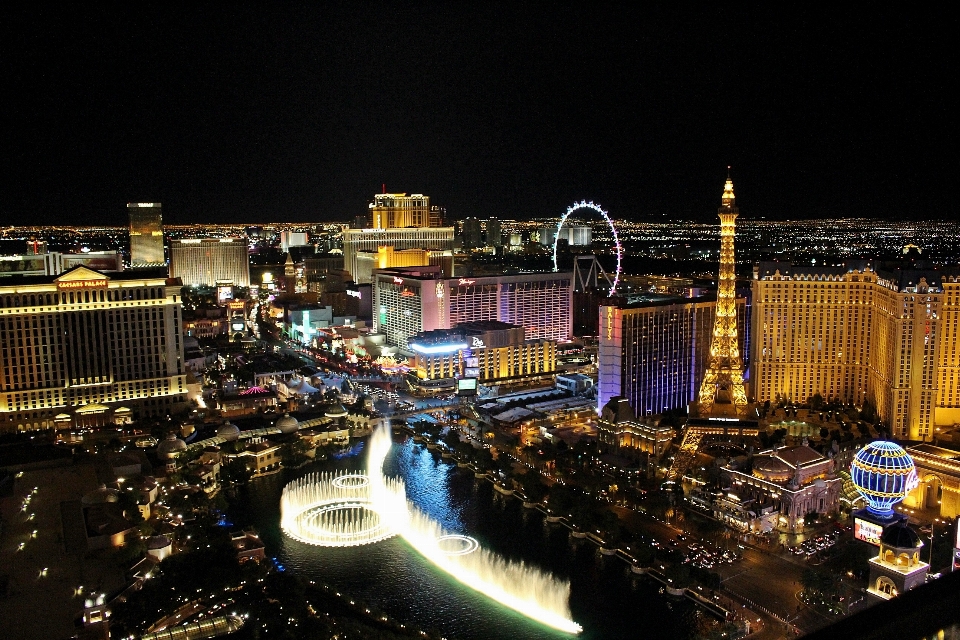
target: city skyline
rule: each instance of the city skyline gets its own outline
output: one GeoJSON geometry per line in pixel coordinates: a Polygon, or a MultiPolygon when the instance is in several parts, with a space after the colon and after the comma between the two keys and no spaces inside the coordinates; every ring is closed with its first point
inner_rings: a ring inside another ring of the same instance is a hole
{"type": "Polygon", "coordinates": [[[789,17],[729,9],[666,16],[614,8],[517,8],[338,6],[321,8],[142,10],[21,10],[6,21],[11,33],[1,46],[11,81],[5,172],[14,186],[0,210],[8,224],[122,224],[126,202],[163,202],[166,223],[350,220],[385,183],[388,192],[427,193],[455,219],[495,216],[522,219],[560,214],[570,202],[592,198],[619,219],[711,219],[714,189],[730,164],[749,218],[874,217],[888,219],[948,218],[950,173],[944,158],[956,127],[948,118],[940,69],[948,58],[948,25],[926,17],[801,13],[789,17]]]}
{"type": "Polygon", "coordinates": [[[576,269],[550,271],[548,225],[498,219],[499,250],[455,253],[453,227],[422,226],[435,212],[425,194],[404,200],[387,193],[371,211],[374,230],[290,226],[185,225],[161,230],[160,201],[132,204],[129,228],[1,230],[2,246],[28,252],[0,257],[0,435],[4,444],[0,594],[16,637],[64,637],[71,633],[150,638],[218,629],[239,638],[290,634],[332,638],[347,620],[358,637],[540,638],[543,630],[484,609],[500,605],[583,638],[634,638],[641,609],[659,620],[642,631],[651,638],[737,637],[761,630],[765,638],[796,637],[877,602],[876,619],[896,616],[885,602],[925,590],[960,558],[960,539],[951,528],[958,515],[960,273],[953,225],[855,220],[745,224],[746,252],[738,245],[733,180],[728,175],[717,212],[721,225],[613,222],[591,201],[609,229],[595,228],[601,258],[615,248],[617,269],[609,289],[576,269]],[[455,582],[430,579],[406,559],[408,548],[490,601],[477,604],[455,582]],[[169,270],[137,249],[145,236],[170,255],[169,270]],[[620,274],[621,239],[633,250],[638,274],[620,274]],[[342,253],[313,253],[308,232],[328,251],[338,235],[342,253]],[[341,460],[368,452],[366,471],[341,460]],[[350,550],[396,536],[408,543],[350,550]],[[598,323],[589,329],[575,317],[592,311],[598,323]],[[931,231],[926,255],[912,243],[931,231]],[[122,248],[129,246],[132,266],[123,270],[122,248]],[[665,264],[677,275],[653,276],[665,264]],[[748,297],[742,277],[752,268],[748,297]]]}

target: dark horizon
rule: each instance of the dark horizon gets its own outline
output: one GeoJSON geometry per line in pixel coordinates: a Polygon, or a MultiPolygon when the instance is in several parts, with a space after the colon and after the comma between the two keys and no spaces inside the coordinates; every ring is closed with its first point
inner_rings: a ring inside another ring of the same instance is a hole
{"type": "Polygon", "coordinates": [[[830,13],[711,9],[680,15],[607,7],[526,7],[417,4],[406,8],[340,3],[325,7],[217,7],[32,8],[7,13],[0,55],[7,77],[4,170],[9,185],[0,212],[4,225],[46,224],[124,225],[129,201],[162,201],[165,223],[343,222],[362,212],[383,183],[390,192],[425,193],[453,219],[475,216],[524,219],[559,215],[574,201],[593,200],[620,219],[714,220],[728,164],[744,219],[864,218],[930,220],[952,218],[953,147],[956,131],[947,97],[954,19],[919,16],[863,16],[853,10],[830,13]]]}

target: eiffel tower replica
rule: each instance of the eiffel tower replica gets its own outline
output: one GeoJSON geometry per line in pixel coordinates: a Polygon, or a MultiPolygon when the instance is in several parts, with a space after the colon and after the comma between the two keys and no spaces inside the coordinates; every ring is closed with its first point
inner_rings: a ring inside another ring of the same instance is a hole
{"type": "Polygon", "coordinates": [[[744,417],[747,412],[747,399],[743,379],[743,361],[739,350],[738,341],[734,247],[735,223],[739,211],[736,205],[733,185],[728,166],[728,174],[724,187],[721,206],[718,211],[721,224],[721,249],[715,321],[707,369],[699,393],[699,413],[701,417],[744,417]]]}
{"type": "Polygon", "coordinates": [[[713,435],[736,436],[757,435],[757,426],[747,421],[748,405],[743,379],[743,361],[739,351],[735,281],[734,238],[735,234],[735,221],[738,215],[732,181],[728,172],[718,213],[721,221],[721,246],[716,311],[707,369],[698,396],[699,420],[688,421],[684,428],[682,440],[667,474],[667,480],[679,481],[696,461],[699,448],[704,437],[713,435]],[[711,422],[709,418],[726,418],[727,420],[711,422]]]}

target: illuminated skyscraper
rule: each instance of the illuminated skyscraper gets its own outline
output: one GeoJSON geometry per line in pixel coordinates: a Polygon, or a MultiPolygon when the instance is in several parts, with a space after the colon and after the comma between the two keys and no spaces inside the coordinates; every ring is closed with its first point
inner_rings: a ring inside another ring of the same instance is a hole
{"type": "Polygon", "coordinates": [[[454,241],[454,229],[451,227],[392,229],[346,229],[343,233],[343,265],[357,283],[370,283],[369,270],[360,265],[362,253],[377,253],[381,247],[391,247],[397,251],[412,249],[423,249],[431,252],[452,250],[454,241]]]}
{"type": "MultiPolygon", "coordinates": [[[[698,389],[707,371],[715,317],[716,302],[710,297],[694,298],[675,297],[662,300],[636,302],[622,305],[608,303],[600,307],[600,326],[598,364],[598,405],[601,409],[614,397],[624,397],[639,417],[654,415],[669,410],[684,408],[698,399],[698,389]]],[[[737,306],[744,307],[744,298],[736,301],[737,306]]]]}
{"type": "Polygon", "coordinates": [[[410,227],[418,228],[431,226],[431,218],[429,197],[421,194],[413,194],[408,197],[406,193],[390,194],[375,194],[373,202],[369,204],[371,227],[375,229],[405,228],[410,227]]]}
{"type": "Polygon", "coordinates": [[[117,410],[144,415],[164,415],[186,405],[186,384],[181,337],[182,316],[179,281],[158,277],[146,277],[135,271],[106,274],[80,266],[57,277],[37,276],[5,279],[0,286],[0,431],[45,429],[57,426],[94,426],[117,420],[117,410]]]}
{"type": "MultiPolygon", "coordinates": [[[[383,193],[374,196],[374,201],[370,203],[368,215],[362,221],[359,216],[352,228],[344,230],[342,235],[344,267],[358,284],[370,283],[369,264],[358,264],[369,261],[361,258],[359,254],[376,254],[382,247],[391,247],[396,250],[421,249],[432,251],[447,251],[453,249],[454,231],[453,227],[440,227],[445,211],[442,207],[430,206],[428,197],[421,194],[383,193]],[[362,223],[362,229],[356,223],[362,223]]],[[[430,252],[423,252],[424,257],[428,256],[430,252]]],[[[419,267],[432,263],[424,262],[419,267]]]]}
{"type": "Polygon", "coordinates": [[[716,314],[708,367],[699,392],[699,410],[701,416],[709,416],[722,408],[714,406],[719,402],[728,406],[722,409],[732,408],[736,415],[744,416],[747,408],[747,400],[743,378],[743,365],[738,342],[734,242],[735,232],[735,222],[738,215],[732,181],[728,174],[722,197],[722,204],[718,212],[721,222],[721,245],[716,314]]]}
{"type": "Polygon", "coordinates": [[[182,279],[183,286],[214,286],[221,282],[243,287],[250,286],[250,272],[247,245],[243,238],[196,238],[175,240],[171,240],[171,255],[170,276],[182,279]]]}
{"type": "Polygon", "coordinates": [[[130,224],[131,266],[165,264],[161,203],[131,203],[127,204],[130,224]]]}
{"type": "Polygon", "coordinates": [[[452,328],[462,323],[487,320],[495,320],[523,326],[527,339],[561,341],[570,339],[572,328],[572,274],[568,272],[468,278],[443,277],[440,267],[410,267],[379,271],[373,277],[374,331],[386,334],[388,343],[407,350],[410,337],[423,331],[452,328]]]}

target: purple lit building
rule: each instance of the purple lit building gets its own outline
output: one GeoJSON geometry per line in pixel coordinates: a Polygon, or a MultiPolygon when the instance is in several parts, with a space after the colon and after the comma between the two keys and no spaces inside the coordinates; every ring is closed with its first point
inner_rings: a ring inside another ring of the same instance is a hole
{"type": "MultiPolygon", "coordinates": [[[[626,398],[639,417],[658,414],[668,410],[682,408],[696,400],[708,359],[716,305],[715,297],[682,298],[671,297],[654,300],[647,299],[622,305],[601,306],[599,322],[598,407],[604,407],[611,398],[620,396],[626,398]]],[[[741,353],[745,353],[744,344],[746,337],[744,299],[738,299],[738,331],[741,353]]]]}

